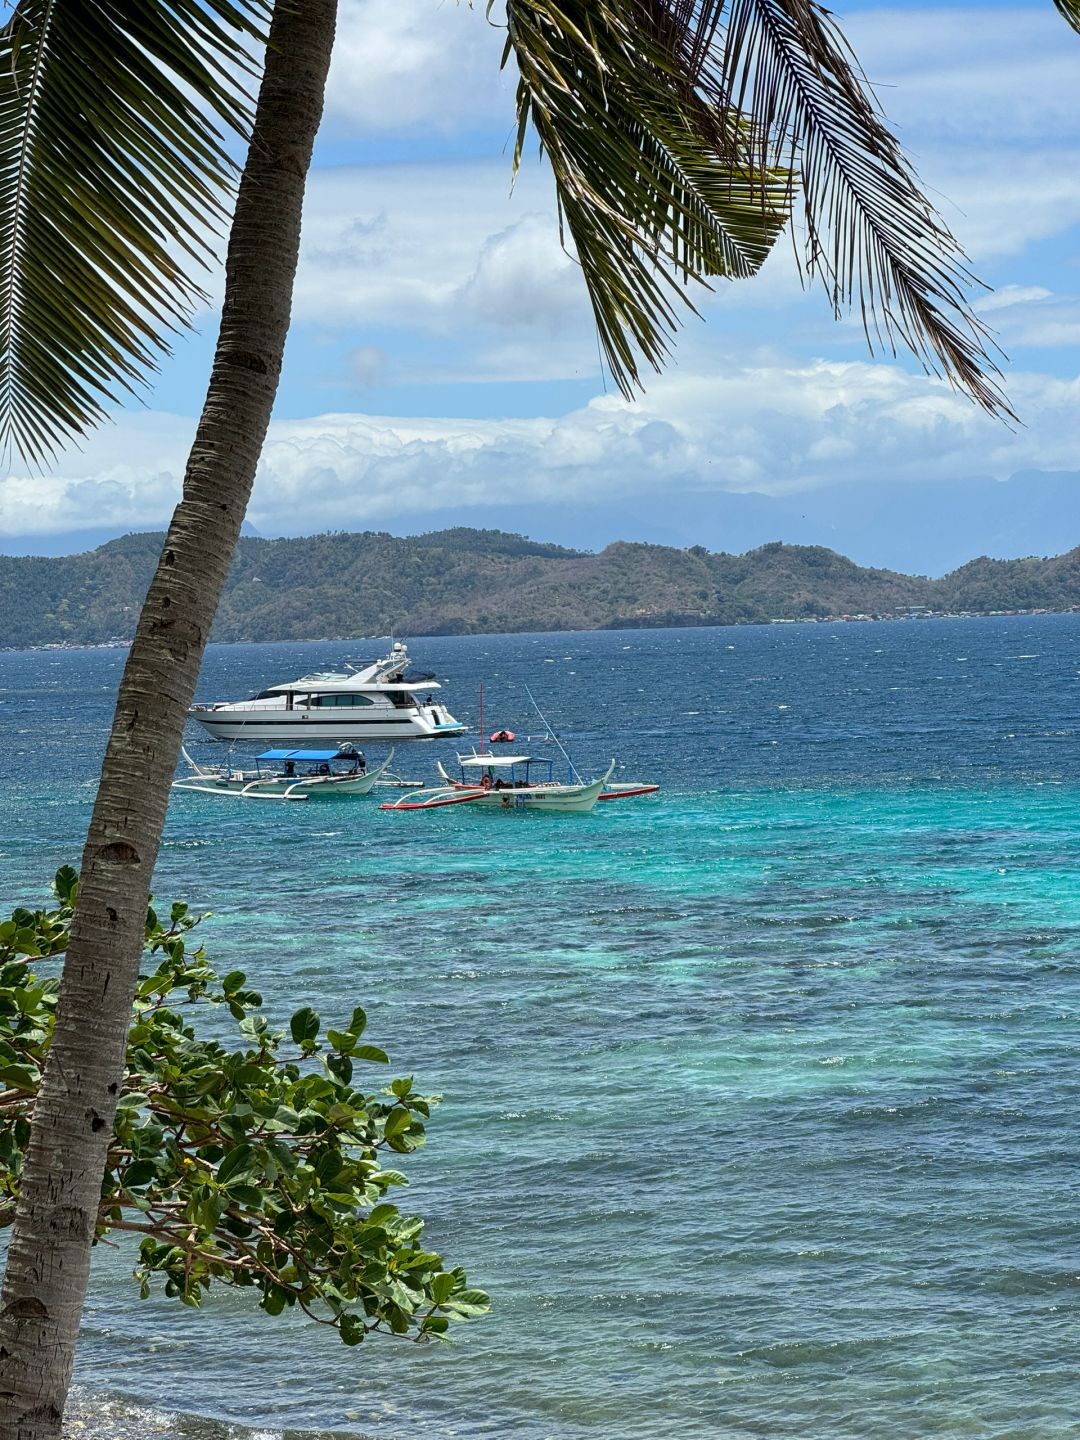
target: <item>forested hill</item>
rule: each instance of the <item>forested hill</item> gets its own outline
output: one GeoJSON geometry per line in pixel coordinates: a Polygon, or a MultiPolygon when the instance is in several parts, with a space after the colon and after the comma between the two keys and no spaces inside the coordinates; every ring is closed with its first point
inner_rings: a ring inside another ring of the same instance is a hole
{"type": "MultiPolygon", "coordinates": [[[[890,615],[909,607],[954,613],[1080,607],[1080,549],[1050,559],[976,560],[937,581],[862,567],[825,548],[770,544],[741,555],[616,542],[598,554],[579,552],[496,531],[458,528],[406,539],[371,532],[276,540],[242,538],[212,638],[227,641],[291,640],[386,634],[431,634],[711,624],[860,615],[890,615]]],[[[162,540],[161,534],[133,534],[81,555],[56,558],[0,557],[0,648],[62,642],[85,644],[130,638],[162,540]]]]}

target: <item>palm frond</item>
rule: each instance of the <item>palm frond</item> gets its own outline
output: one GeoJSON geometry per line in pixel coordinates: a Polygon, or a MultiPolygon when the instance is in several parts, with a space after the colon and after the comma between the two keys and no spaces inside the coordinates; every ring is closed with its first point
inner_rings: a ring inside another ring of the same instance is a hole
{"type": "Polygon", "coordinates": [[[680,23],[679,6],[628,0],[507,0],[507,59],[513,53],[518,67],[516,169],[520,164],[530,122],[551,165],[556,184],[561,229],[574,243],[612,376],[626,395],[639,383],[638,355],[659,370],[677,326],[680,300],[693,308],[687,286],[716,277],[750,276],[761,266],[789,216],[790,177],[772,165],[755,165],[757,146],[750,126],[695,83],[692,28],[680,23]]]}
{"type": "Polygon", "coordinates": [[[1068,23],[1080,33],[1080,0],[1054,0],[1056,7],[1068,23]]]}
{"type": "Polygon", "coordinates": [[[225,201],[235,170],[224,144],[227,131],[248,132],[251,41],[262,39],[272,0],[20,0],[0,32],[0,447],[39,465],[104,417],[106,406],[136,389],[201,296],[190,270],[211,258],[212,236],[228,218],[225,201]]]}
{"type": "Polygon", "coordinates": [[[895,137],[888,129],[847,43],[817,0],[729,0],[720,48],[720,83],[731,104],[753,115],[761,134],[784,146],[798,170],[804,201],[808,272],[825,281],[835,313],[857,308],[871,348],[881,346],[895,353],[898,342],[912,351],[928,372],[942,374],[989,412],[1015,419],[1002,393],[987,331],[973,314],[966,296],[975,282],[958,243],[925,196],[895,137]]]}
{"type": "MultiPolygon", "coordinates": [[[[967,298],[974,281],[962,250],[921,189],[841,33],[815,0],[507,0],[509,36],[522,76],[518,97],[519,146],[530,118],[553,165],[563,214],[580,256],[612,370],[625,391],[636,381],[635,345],[655,367],[663,358],[675,321],[673,290],[690,278],[751,274],[767,252],[801,188],[807,240],[806,270],[825,282],[835,314],[857,309],[871,348],[909,348],[929,372],[943,374],[989,412],[1010,417],[988,331],[975,317],[967,298]]],[[[1080,12],[1078,0],[1054,0],[1070,20],[1080,12]]]]}

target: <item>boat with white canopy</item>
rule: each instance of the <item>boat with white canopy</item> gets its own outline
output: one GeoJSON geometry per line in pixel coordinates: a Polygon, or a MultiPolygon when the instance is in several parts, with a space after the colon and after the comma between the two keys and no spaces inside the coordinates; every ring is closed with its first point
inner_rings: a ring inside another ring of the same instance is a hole
{"type": "Polygon", "coordinates": [[[425,740],[463,735],[465,728],[432,693],[441,688],[432,675],[411,670],[406,644],[395,642],[386,656],[362,667],[315,673],[270,687],[247,700],[193,705],[187,713],[215,740],[300,745],[339,745],[350,742],[425,740]]]}
{"type": "Polygon", "coordinates": [[[590,782],[560,783],[554,779],[554,760],[523,754],[510,755],[483,753],[458,757],[462,779],[452,779],[441,764],[438,768],[446,783],[414,792],[395,801],[383,803],[380,809],[405,811],[428,810],[450,805],[473,804],[485,809],[512,810],[532,810],[557,813],[587,813],[592,810],[615,769],[614,759],[603,776],[590,782]]]}
{"type": "Polygon", "coordinates": [[[244,770],[228,765],[211,768],[200,766],[184,751],[184,756],[194,772],[173,782],[173,789],[256,800],[303,801],[310,799],[365,795],[386,776],[393,756],[392,750],[378,766],[368,770],[362,754],[354,749],[271,749],[256,757],[254,769],[244,770]]]}
{"type": "MultiPolygon", "coordinates": [[[[436,767],[446,784],[457,789],[475,789],[479,772],[483,788],[505,789],[506,785],[497,778],[498,772],[508,764],[512,772],[515,765],[523,762],[528,766],[549,766],[548,777],[551,778],[553,762],[532,757],[495,755],[490,753],[458,757],[460,776],[455,779],[440,761],[436,767]]],[[[598,797],[598,802],[638,797],[657,793],[661,787],[658,783],[638,781],[616,781],[608,779],[598,797]]]]}

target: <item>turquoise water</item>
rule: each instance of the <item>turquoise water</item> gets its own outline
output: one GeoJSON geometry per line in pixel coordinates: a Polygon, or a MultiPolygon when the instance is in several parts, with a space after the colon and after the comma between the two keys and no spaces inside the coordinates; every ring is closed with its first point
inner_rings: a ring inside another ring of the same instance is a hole
{"type": "MultiPolygon", "coordinates": [[[[411,1163],[413,1208],[428,1217],[432,1240],[493,1294],[495,1312],[440,1349],[376,1343],[348,1352],[304,1324],[271,1322],[239,1297],[222,1297],[197,1316],[162,1301],[136,1302],[123,1255],[100,1255],[78,1367],[85,1392],[130,1395],[169,1418],[187,1412],[273,1431],[293,1427],[397,1440],[448,1436],[652,1440],[670,1436],[1057,1440],[1074,1432],[1080,1401],[1075,1113],[1080,1085],[1080,750],[1074,709],[1080,616],[976,621],[428,640],[413,645],[419,662],[437,668],[455,713],[471,717],[478,678],[486,678],[488,722],[529,732],[524,682],[559,719],[583,771],[619,757],[623,776],[661,779],[663,795],[574,817],[469,813],[386,815],[366,801],[261,808],[184,795],[173,804],[156,888],[216,912],[204,939],[221,966],[246,968],[279,1019],[305,1001],[331,1018],[362,1002],[395,1067],[444,1095],[426,1150],[411,1163]]],[[[75,652],[0,656],[0,770],[5,806],[0,875],[10,900],[38,900],[52,868],[77,856],[121,655],[75,652]]],[[[200,694],[225,697],[364,651],[363,646],[215,647],[200,694]]],[[[415,746],[398,768],[428,776],[436,750],[415,746]]]]}

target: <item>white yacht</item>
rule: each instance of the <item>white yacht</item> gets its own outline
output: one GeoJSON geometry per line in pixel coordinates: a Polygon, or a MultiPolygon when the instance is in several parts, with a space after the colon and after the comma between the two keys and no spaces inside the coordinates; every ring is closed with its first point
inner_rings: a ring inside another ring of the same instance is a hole
{"type": "Polygon", "coordinates": [[[462,735],[466,728],[430,693],[441,688],[430,675],[411,673],[406,645],[395,641],[388,655],[362,668],[316,673],[274,686],[245,701],[192,706],[188,714],[217,741],[281,742],[295,744],[421,740],[462,735]]]}

